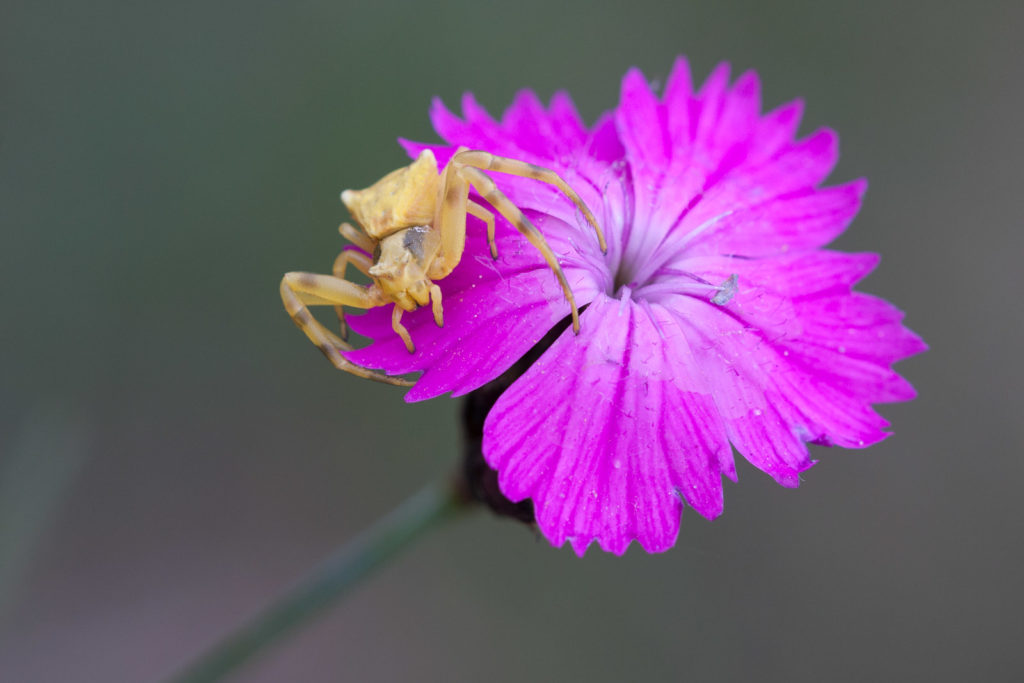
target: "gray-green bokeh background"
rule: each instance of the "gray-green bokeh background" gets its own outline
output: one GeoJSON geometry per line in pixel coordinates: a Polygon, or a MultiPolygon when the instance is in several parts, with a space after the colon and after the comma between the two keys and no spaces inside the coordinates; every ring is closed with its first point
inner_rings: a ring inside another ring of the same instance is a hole
{"type": "Polygon", "coordinates": [[[833,182],[868,176],[871,184],[863,211],[838,247],[883,253],[882,265],[862,287],[898,303],[933,350],[899,366],[921,392],[916,402],[884,407],[896,436],[862,453],[821,449],[800,490],[784,490],[747,465],[726,489],[726,514],[711,524],[687,512],[676,548],[656,557],[634,548],[623,558],[553,549],[519,525],[479,514],[431,536],[323,619],[239,675],[245,681],[712,680],[732,681],[1013,680],[1022,673],[1022,420],[1021,211],[1022,7],[1016,3],[791,2],[462,3],[240,2],[5,2],[0,12],[0,276],[4,297],[0,399],[0,607],[0,681],[152,681],[232,627],[342,542],[455,463],[457,402],[402,403],[401,391],[335,372],[286,318],[275,290],[284,270],[327,270],[340,247],[341,188],[365,185],[405,161],[395,137],[435,140],[425,113],[434,94],[455,105],[465,89],[498,114],[520,87],[570,90],[588,122],[615,103],[620,76],[633,64],[663,80],[676,53],[688,54],[700,79],[721,59],[761,73],[766,108],[801,95],[808,101],[803,133],[828,124],[841,134],[842,157],[833,182]]]}

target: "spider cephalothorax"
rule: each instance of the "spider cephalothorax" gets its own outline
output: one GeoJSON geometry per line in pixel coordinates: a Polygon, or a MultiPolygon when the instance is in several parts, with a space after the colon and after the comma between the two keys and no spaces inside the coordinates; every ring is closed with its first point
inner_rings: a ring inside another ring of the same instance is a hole
{"type": "Polygon", "coordinates": [[[443,325],[442,294],[436,282],[451,273],[462,258],[465,245],[467,213],[486,222],[491,256],[497,258],[494,213],[469,198],[470,186],[513,225],[541,253],[556,276],[571,307],[574,331],[579,332],[579,316],[575,300],[562,269],[544,237],[481,169],[527,177],[552,184],[573,201],[596,231],[602,251],[607,250],[604,236],[594,217],[576,193],[552,170],[479,151],[459,150],[440,173],[433,152],[425,149],[413,163],[392,172],[365,190],[346,190],[340,196],[361,230],[343,222],[339,232],[361,250],[344,249],[335,261],[333,276],[299,272],[286,273],[281,284],[281,295],[289,315],[337,368],[374,380],[405,386],[411,383],[348,362],[340,352],[350,350],[342,306],[369,308],[395,303],[392,326],[411,353],[416,350],[407,329],[401,324],[402,313],[430,304],[437,326],[443,325]],[[341,326],[340,337],[329,331],[308,312],[308,305],[335,305],[341,326]],[[363,287],[345,279],[346,268],[350,264],[372,279],[372,285],[363,287]]]}

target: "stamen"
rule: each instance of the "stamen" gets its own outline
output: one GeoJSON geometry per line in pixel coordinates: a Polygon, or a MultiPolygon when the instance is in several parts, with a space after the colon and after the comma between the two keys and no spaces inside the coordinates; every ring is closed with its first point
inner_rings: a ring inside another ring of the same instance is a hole
{"type": "Polygon", "coordinates": [[[676,261],[679,256],[696,241],[721,223],[724,219],[733,214],[734,210],[729,210],[709,219],[689,232],[676,238],[673,229],[667,232],[660,243],[653,249],[643,253],[647,256],[646,268],[641,267],[634,269],[638,283],[647,281],[660,271],[662,265],[676,261]]]}
{"type": "Polygon", "coordinates": [[[711,299],[712,303],[721,306],[726,305],[736,294],[738,286],[738,275],[734,273],[718,288],[720,290],[711,299]]]}
{"type": "Polygon", "coordinates": [[[693,230],[683,236],[676,245],[676,252],[689,245],[721,221],[735,212],[732,210],[728,210],[708,220],[693,230]]]}
{"type": "Polygon", "coordinates": [[[696,295],[703,297],[710,295],[708,300],[716,305],[723,306],[729,303],[738,291],[738,274],[733,274],[720,285],[715,285],[694,274],[674,269],[665,269],[659,275],[671,274],[674,278],[683,277],[689,277],[691,282],[680,283],[677,279],[666,280],[642,287],[636,290],[640,297],[649,300],[663,294],[696,295]]]}

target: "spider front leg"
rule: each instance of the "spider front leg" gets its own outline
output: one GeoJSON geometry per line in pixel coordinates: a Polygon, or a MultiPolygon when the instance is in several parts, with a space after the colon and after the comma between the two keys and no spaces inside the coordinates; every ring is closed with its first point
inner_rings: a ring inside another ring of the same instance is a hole
{"type": "Polygon", "coordinates": [[[436,325],[439,327],[443,327],[442,292],[438,285],[432,284],[430,288],[430,295],[432,310],[436,325]]]}
{"type": "MultiPolygon", "coordinates": [[[[346,281],[346,271],[349,264],[354,266],[365,275],[370,277],[368,270],[373,264],[372,258],[360,251],[346,248],[338,255],[332,270],[334,277],[346,281]]],[[[341,339],[348,341],[348,329],[345,321],[343,305],[336,305],[335,309],[339,324],[341,339]]]]}
{"type": "Polygon", "coordinates": [[[471,200],[467,202],[467,213],[484,220],[487,226],[487,236],[492,258],[496,260],[498,257],[498,253],[495,238],[495,221],[494,214],[482,206],[471,200]]]}
{"type": "Polygon", "coordinates": [[[328,330],[312,316],[307,307],[311,305],[347,305],[366,309],[384,305],[390,302],[375,287],[365,288],[350,282],[331,276],[300,272],[291,272],[282,277],[280,289],[282,300],[287,311],[295,323],[324,354],[336,368],[361,377],[397,386],[411,387],[414,383],[403,379],[389,376],[352,363],[342,356],[340,352],[353,349],[349,344],[328,330]]]}
{"type": "MultiPolygon", "coordinates": [[[[400,306],[396,304],[393,310],[392,317],[392,328],[396,333],[404,342],[409,353],[415,353],[415,347],[408,329],[401,323],[401,319],[405,311],[400,306]]],[[[438,327],[443,327],[442,293],[440,287],[433,283],[429,288],[432,311],[435,322],[438,327]]]]}
{"type": "MultiPolygon", "coordinates": [[[[447,192],[466,192],[468,198],[468,187],[471,183],[484,199],[501,213],[542,255],[556,276],[571,307],[574,333],[579,333],[579,314],[574,296],[563,271],[554,253],[543,236],[516,205],[510,201],[487,175],[475,168],[467,166],[458,167],[453,163],[455,176],[461,182],[453,182],[447,192]]],[[[443,218],[441,228],[442,236],[446,228],[443,221],[447,219],[442,212],[443,218]]],[[[447,196],[442,206],[448,206],[447,196]]]]}
{"type": "Polygon", "coordinates": [[[392,315],[392,328],[403,341],[409,353],[415,353],[415,347],[407,328],[400,322],[404,312],[398,305],[395,305],[392,315]]]}
{"type": "Polygon", "coordinates": [[[357,228],[346,222],[339,225],[339,233],[362,250],[368,253],[372,253],[377,242],[376,240],[357,228]]]}
{"type": "Polygon", "coordinates": [[[571,200],[582,213],[596,232],[602,252],[607,253],[607,244],[602,231],[595,217],[576,192],[555,172],[543,167],[517,160],[498,156],[482,151],[462,151],[455,154],[452,160],[456,165],[466,166],[524,177],[547,183],[556,187],[571,200]]]}

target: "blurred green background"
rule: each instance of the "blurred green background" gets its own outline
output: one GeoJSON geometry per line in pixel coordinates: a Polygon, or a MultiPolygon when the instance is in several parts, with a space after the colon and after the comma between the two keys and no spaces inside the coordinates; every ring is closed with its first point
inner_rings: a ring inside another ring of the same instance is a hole
{"type": "Polygon", "coordinates": [[[519,88],[569,89],[588,122],[616,102],[620,77],[632,65],[663,81],[676,54],[687,53],[699,80],[720,60],[761,73],[766,109],[801,95],[808,101],[803,133],[825,124],[840,131],[843,153],[833,183],[867,175],[872,184],[863,210],[839,248],[882,252],[883,264],[861,288],[895,301],[933,350],[899,366],[922,394],[914,403],[884,407],[896,436],[864,453],[821,449],[800,490],[784,490],[748,465],[726,489],[726,514],[711,524],[687,512],[676,548],[656,557],[634,548],[623,558],[553,549],[523,527],[482,513],[436,533],[319,622],[239,675],[245,681],[714,680],[726,681],[1015,680],[1021,674],[1022,450],[1022,212],[1021,207],[1022,5],[1018,3],[764,2],[495,3],[207,2],[8,2],[0,10],[0,275],[4,293],[0,403],[0,681],[142,681],[163,676],[266,602],[329,552],[422,485],[452,469],[459,451],[456,401],[404,405],[401,391],[335,372],[287,319],[276,290],[285,270],[327,271],[340,246],[341,188],[365,185],[405,161],[395,137],[435,140],[426,113],[432,95],[454,105],[466,89],[499,114],[519,88]]]}

